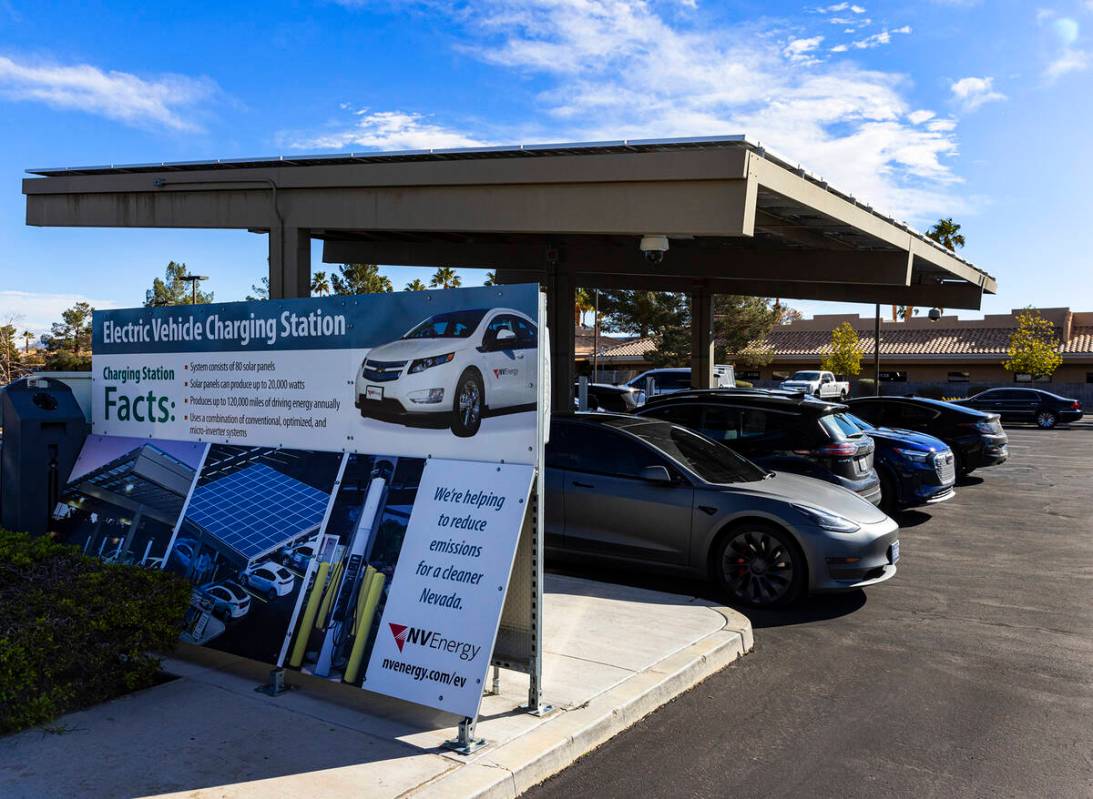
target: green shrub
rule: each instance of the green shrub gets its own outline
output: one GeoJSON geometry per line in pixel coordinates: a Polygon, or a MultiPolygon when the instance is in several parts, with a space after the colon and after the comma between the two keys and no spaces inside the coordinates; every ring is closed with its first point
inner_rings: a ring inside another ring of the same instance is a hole
{"type": "Polygon", "coordinates": [[[924,386],[915,391],[916,395],[921,397],[940,400],[944,397],[946,392],[940,386],[934,385],[927,385],[929,386],[924,386]]]}
{"type": "Polygon", "coordinates": [[[746,380],[736,379],[735,383],[737,388],[749,388],[749,389],[754,387],[752,382],[746,380]]]}
{"type": "Polygon", "coordinates": [[[78,549],[40,537],[0,530],[0,735],[44,722],[58,715],[154,684],[161,660],[156,653],[169,651],[176,643],[190,599],[190,585],[173,574],[133,566],[109,565],[82,555],[78,549]]]}

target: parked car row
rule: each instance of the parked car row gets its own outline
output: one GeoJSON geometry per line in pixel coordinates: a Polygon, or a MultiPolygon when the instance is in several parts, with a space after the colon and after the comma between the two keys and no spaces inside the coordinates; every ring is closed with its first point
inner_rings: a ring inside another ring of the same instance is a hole
{"type": "Polygon", "coordinates": [[[579,413],[554,416],[547,451],[547,546],[554,556],[598,559],[714,579],[735,602],[758,607],[781,607],[806,593],[851,590],[877,584],[895,575],[899,558],[899,527],[886,512],[952,500],[958,475],[1007,460],[1007,438],[997,415],[963,405],[919,398],[865,398],[841,402],[816,398],[812,393],[748,389],[681,390],[649,397],[629,413],[579,413]]]}

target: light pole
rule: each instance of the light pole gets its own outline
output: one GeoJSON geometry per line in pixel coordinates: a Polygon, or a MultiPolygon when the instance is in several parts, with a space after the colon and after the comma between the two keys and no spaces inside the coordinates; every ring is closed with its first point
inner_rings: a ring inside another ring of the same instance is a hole
{"type": "Polygon", "coordinates": [[[205,276],[193,274],[182,275],[181,280],[190,283],[192,288],[192,304],[197,305],[197,297],[198,283],[208,279],[208,276],[205,276]]]}
{"type": "Polygon", "coordinates": [[[875,396],[880,396],[880,390],[879,386],[880,378],[880,305],[876,303],[875,308],[874,343],[874,386],[875,396]]]}

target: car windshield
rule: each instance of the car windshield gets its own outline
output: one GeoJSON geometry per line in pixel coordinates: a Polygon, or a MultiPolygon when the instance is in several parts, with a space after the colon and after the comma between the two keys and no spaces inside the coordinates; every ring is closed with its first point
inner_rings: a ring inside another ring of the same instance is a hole
{"type": "Polygon", "coordinates": [[[820,373],[813,371],[801,371],[796,373],[789,379],[794,380],[805,380],[810,381],[820,379],[820,373]]]}
{"type": "Polygon", "coordinates": [[[416,339],[459,339],[468,338],[478,326],[487,311],[479,309],[449,312],[438,314],[420,323],[403,336],[403,340],[416,339]]]}
{"type": "Polygon", "coordinates": [[[668,424],[659,423],[628,426],[627,431],[637,436],[677,461],[685,465],[706,482],[718,484],[758,481],[766,477],[767,472],[730,449],[707,439],[684,428],[668,424]]]}

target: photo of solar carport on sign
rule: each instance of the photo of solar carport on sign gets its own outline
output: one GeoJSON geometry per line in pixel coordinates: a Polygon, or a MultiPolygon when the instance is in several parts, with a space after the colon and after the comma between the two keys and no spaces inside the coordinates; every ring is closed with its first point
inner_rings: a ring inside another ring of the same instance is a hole
{"type": "Polygon", "coordinates": [[[182,639],[271,664],[276,659],[296,603],[315,539],[322,524],[342,467],[342,453],[211,445],[165,567],[188,578],[195,590],[182,639]]]}
{"type": "Polygon", "coordinates": [[[195,489],[186,520],[201,527],[226,548],[248,564],[256,559],[274,552],[286,543],[318,528],[321,523],[330,495],[260,463],[248,466],[222,479],[195,489]]]}

